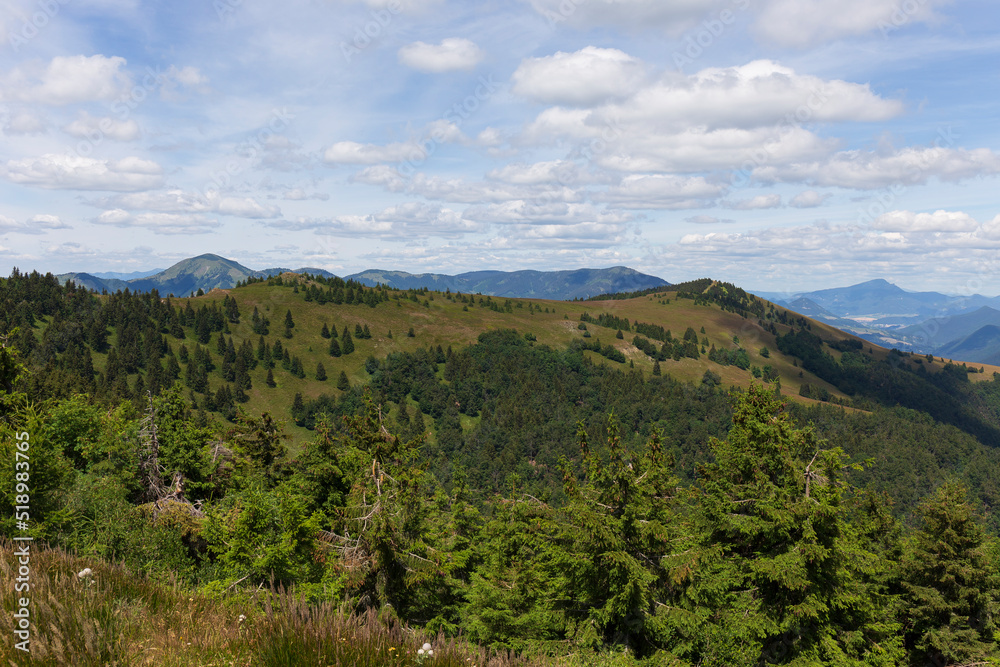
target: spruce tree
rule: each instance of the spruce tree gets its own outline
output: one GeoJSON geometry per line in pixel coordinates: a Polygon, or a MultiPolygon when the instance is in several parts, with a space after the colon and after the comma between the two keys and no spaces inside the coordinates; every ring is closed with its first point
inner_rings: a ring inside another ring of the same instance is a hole
{"type": "Polygon", "coordinates": [[[332,338],[329,347],[328,351],[331,357],[340,357],[342,353],[340,346],[336,338],[332,338]]]}
{"type": "Polygon", "coordinates": [[[270,388],[274,388],[276,385],[273,375],[273,371],[269,368],[267,374],[265,384],[270,388]]]}
{"type": "Polygon", "coordinates": [[[345,371],[341,371],[341,372],[338,378],[337,387],[340,390],[345,391],[350,388],[350,383],[345,371]]]}
{"type": "Polygon", "coordinates": [[[906,640],[913,664],[950,665],[982,663],[996,659],[999,655],[992,634],[998,629],[991,612],[998,590],[995,566],[987,559],[985,535],[979,519],[969,501],[966,488],[958,482],[947,482],[922,503],[918,509],[924,523],[908,544],[900,564],[904,592],[902,610],[907,633],[906,640]]]}
{"type": "Polygon", "coordinates": [[[325,339],[327,339],[331,338],[331,334],[329,329],[326,323],[324,323],[321,332],[321,337],[325,339]]]}
{"type": "Polygon", "coordinates": [[[342,337],[342,344],[341,346],[342,352],[345,356],[350,354],[354,351],[355,347],[351,335],[346,326],[345,326],[342,337]]]}
{"type": "Polygon", "coordinates": [[[316,374],[316,379],[319,381],[325,381],[327,378],[327,374],[324,366],[320,361],[317,365],[316,374]]]}

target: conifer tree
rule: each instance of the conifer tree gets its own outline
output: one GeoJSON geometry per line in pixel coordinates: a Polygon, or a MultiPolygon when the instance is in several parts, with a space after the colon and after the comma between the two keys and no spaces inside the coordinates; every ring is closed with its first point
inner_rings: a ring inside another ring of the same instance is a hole
{"type": "Polygon", "coordinates": [[[342,342],[341,349],[344,356],[351,354],[355,348],[351,335],[346,326],[345,326],[342,337],[342,342]]]}
{"type": "Polygon", "coordinates": [[[900,565],[904,592],[902,609],[907,630],[906,639],[913,664],[946,665],[985,663],[998,657],[997,645],[992,639],[997,627],[994,617],[998,588],[996,565],[988,561],[985,535],[979,519],[968,500],[967,489],[958,482],[946,482],[918,507],[924,524],[907,545],[900,565]]]}
{"type": "Polygon", "coordinates": [[[338,378],[337,387],[340,390],[345,391],[350,389],[350,383],[345,371],[341,371],[341,372],[338,378]]]}
{"type": "Polygon", "coordinates": [[[327,374],[324,366],[321,361],[317,364],[316,375],[316,379],[319,381],[325,381],[327,378],[327,374]]]}
{"type": "Polygon", "coordinates": [[[331,335],[330,331],[326,323],[324,323],[321,332],[321,337],[325,339],[330,339],[331,335]]]}
{"type": "Polygon", "coordinates": [[[340,346],[336,338],[332,338],[328,350],[330,356],[335,357],[340,357],[342,353],[340,346]]]}

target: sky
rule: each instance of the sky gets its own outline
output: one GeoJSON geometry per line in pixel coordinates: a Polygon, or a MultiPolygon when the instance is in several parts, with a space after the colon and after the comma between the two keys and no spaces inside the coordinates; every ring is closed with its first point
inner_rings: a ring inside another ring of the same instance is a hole
{"type": "Polygon", "coordinates": [[[371,268],[451,274],[474,270],[554,270],[626,266],[676,282],[708,276],[760,291],[803,291],[884,278],[904,287],[952,293],[1000,294],[1000,16],[991,0],[422,0],[0,0],[0,276],[20,270],[124,272],[165,268],[184,258],[213,252],[255,269],[319,267],[344,275],[371,268]]]}

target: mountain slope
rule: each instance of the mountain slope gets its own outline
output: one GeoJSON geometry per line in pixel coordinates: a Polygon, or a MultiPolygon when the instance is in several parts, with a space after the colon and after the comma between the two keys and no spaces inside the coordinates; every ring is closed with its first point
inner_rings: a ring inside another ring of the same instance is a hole
{"type": "Polygon", "coordinates": [[[657,287],[667,287],[669,283],[657,277],[619,266],[606,269],[585,269],[547,272],[527,270],[514,272],[492,271],[469,272],[453,276],[442,274],[412,274],[400,271],[368,270],[347,277],[371,286],[383,284],[396,289],[416,289],[427,287],[433,290],[472,293],[511,298],[531,298],[565,300],[590,297],[608,293],[637,291],[657,287]]]}
{"type": "Polygon", "coordinates": [[[970,362],[989,364],[1000,364],[1000,326],[994,325],[986,325],[969,335],[961,339],[953,341],[939,348],[937,354],[943,357],[962,360],[970,362]]]}

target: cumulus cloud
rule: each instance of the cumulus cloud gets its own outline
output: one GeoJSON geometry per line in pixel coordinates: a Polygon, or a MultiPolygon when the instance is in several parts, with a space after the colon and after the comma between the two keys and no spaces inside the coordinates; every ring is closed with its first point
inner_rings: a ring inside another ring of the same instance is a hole
{"type": "Polygon", "coordinates": [[[283,199],[291,201],[302,201],[314,199],[314,200],[327,201],[331,198],[328,194],[319,192],[310,193],[302,188],[292,188],[284,193],[283,199]]]}
{"type": "Polygon", "coordinates": [[[40,157],[9,161],[0,167],[0,175],[14,183],[50,189],[85,190],[102,190],[127,192],[153,189],[161,186],[163,182],[163,170],[157,163],[136,157],[127,157],[120,160],[102,160],[73,155],[47,154],[40,157]]]}
{"type": "Polygon", "coordinates": [[[917,213],[910,211],[892,211],[878,217],[871,226],[875,229],[890,232],[972,232],[980,228],[980,223],[964,212],[939,210],[932,213],[917,213]]]}
{"type": "Polygon", "coordinates": [[[371,165],[388,162],[393,163],[411,160],[423,160],[426,156],[426,150],[417,143],[405,143],[399,142],[386,145],[366,144],[350,141],[343,141],[334,144],[327,149],[324,154],[324,160],[331,164],[344,164],[371,165]]]}
{"type": "Polygon", "coordinates": [[[732,219],[722,219],[709,215],[702,214],[686,218],[683,220],[689,223],[703,225],[708,225],[732,223],[736,221],[732,219]]]}
{"type": "Polygon", "coordinates": [[[98,142],[106,138],[114,141],[129,142],[140,138],[141,132],[138,123],[134,120],[130,119],[122,121],[109,117],[92,117],[85,111],[81,111],[78,118],[63,128],[66,133],[76,138],[87,139],[98,142]]]}
{"type": "Polygon", "coordinates": [[[472,70],[482,61],[485,56],[484,52],[472,41],[462,38],[446,38],[439,44],[430,44],[419,41],[402,47],[398,53],[399,62],[406,66],[419,71],[430,73],[440,73],[458,70],[472,70]]]}
{"type": "Polygon", "coordinates": [[[103,212],[91,221],[96,224],[126,228],[145,228],[157,234],[168,235],[188,235],[212,233],[221,224],[216,220],[209,219],[198,215],[163,213],[146,213],[134,214],[122,209],[111,209],[103,212]]]}
{"type": "Polygon", "coordinates": [[[863,189],[878,189],[893,185],[913,185],[926,183],[932,178],[953,182],[980,176],[1000,173],[1000,157],[988,148],[972,149],[937,147],[909,147],[890,151],[874,151],[854,150],[838,152],[827,159],[808,162],[792,161],[782,165],[764,165],[753,170],[753,177],[766,182],[799,182],[813,185],[863,189]]]}
{"type": "Polygon", "coordinates": [[[485,230],[486,226],[480,222],[464,218],[461,213],[452,209],[420,202],[407,202],[365,215],[345,215],[332,218],[299,218],[295,220],[279,220],[267,224],[274,227],[299,231],[310,230],[321,236],[352,237],[360,234],[394,240],[416,240],[434,237],[443,238],[455,238],[485,230]]]}
{"type": "Polygon", "coordinates": [[[513,92],[534,101],[549,104],[589,106],[611,99],[621,99],[635,93],[645,77],[645,68],[640,61],[619,50],[588,46],[573,53],[558,52],[551,56],[526,59],[512,75],[513,92]]]}
{"type": "Polygon", "coordinates": [[[807,190],[798,194],[789,201],[789,205],[796,208],[812,208],[820,206],[832,195],[828,194],[821,194],[814,190],[807,190]]]}
{"type": "Polygon", "coordinates": [[[0,86],[0,101],[17,101],[58,106],[84,102],[109,101],[118,98],[132,81],[123,69],[127,61],[119,56],[107,57],[99,54],[92,56],[56,56],[44,67],[28,64],[15,68],[4,77],[0,86]]]}
{"type": "Polygon", "coordinates": [[[0,215],[0,233],[6,234],[7,233],[37,235],[43,234],[49,230],[68,229],[70,226],[64,223],[58,216],[43,214],[38,214],[23,222],[19,222],[6,216],[0,215]]]}
{"type": "Polygon", "coordinates": [[[739,210],[755,210],[776,208],[781,206],[782,201],[780,195],[776,194],[770,194],[768,195],[758,195],[751,198],[733,201],[726,204],[728,208],[739,210]]]}
{"type": "Polygon", "coordinates": [[[281,210],[277,206],[265,205],[250,197],[240,197],[223,195],[216,191],[210,191],[207,195],[175,189],[165,191],[129,193],[97,200],[93,203],[98,206],[131,211],[148,211],[190,214],[213,213],[251,219],[273,219],[281,216],[281,210]]]}
{"type": "Polygon", "coordinates": [[[696,208],[707,205],[725,192],[727,187],[709,182],[703,177],[684,177],[672,175],[632,175],[626,177],[618,184],[596,195],[597,199],[621,208],[632,209],[679,209],[696,208]]]}
{"type": "Polygon", "coordinates": [[[20,112],[10,116],[4,126],[4,133],[10,135],[26,135],[41,134],[47,132],[47,127],[46,123],[42,117],[36,114],[25,112],[20,112]]]}

